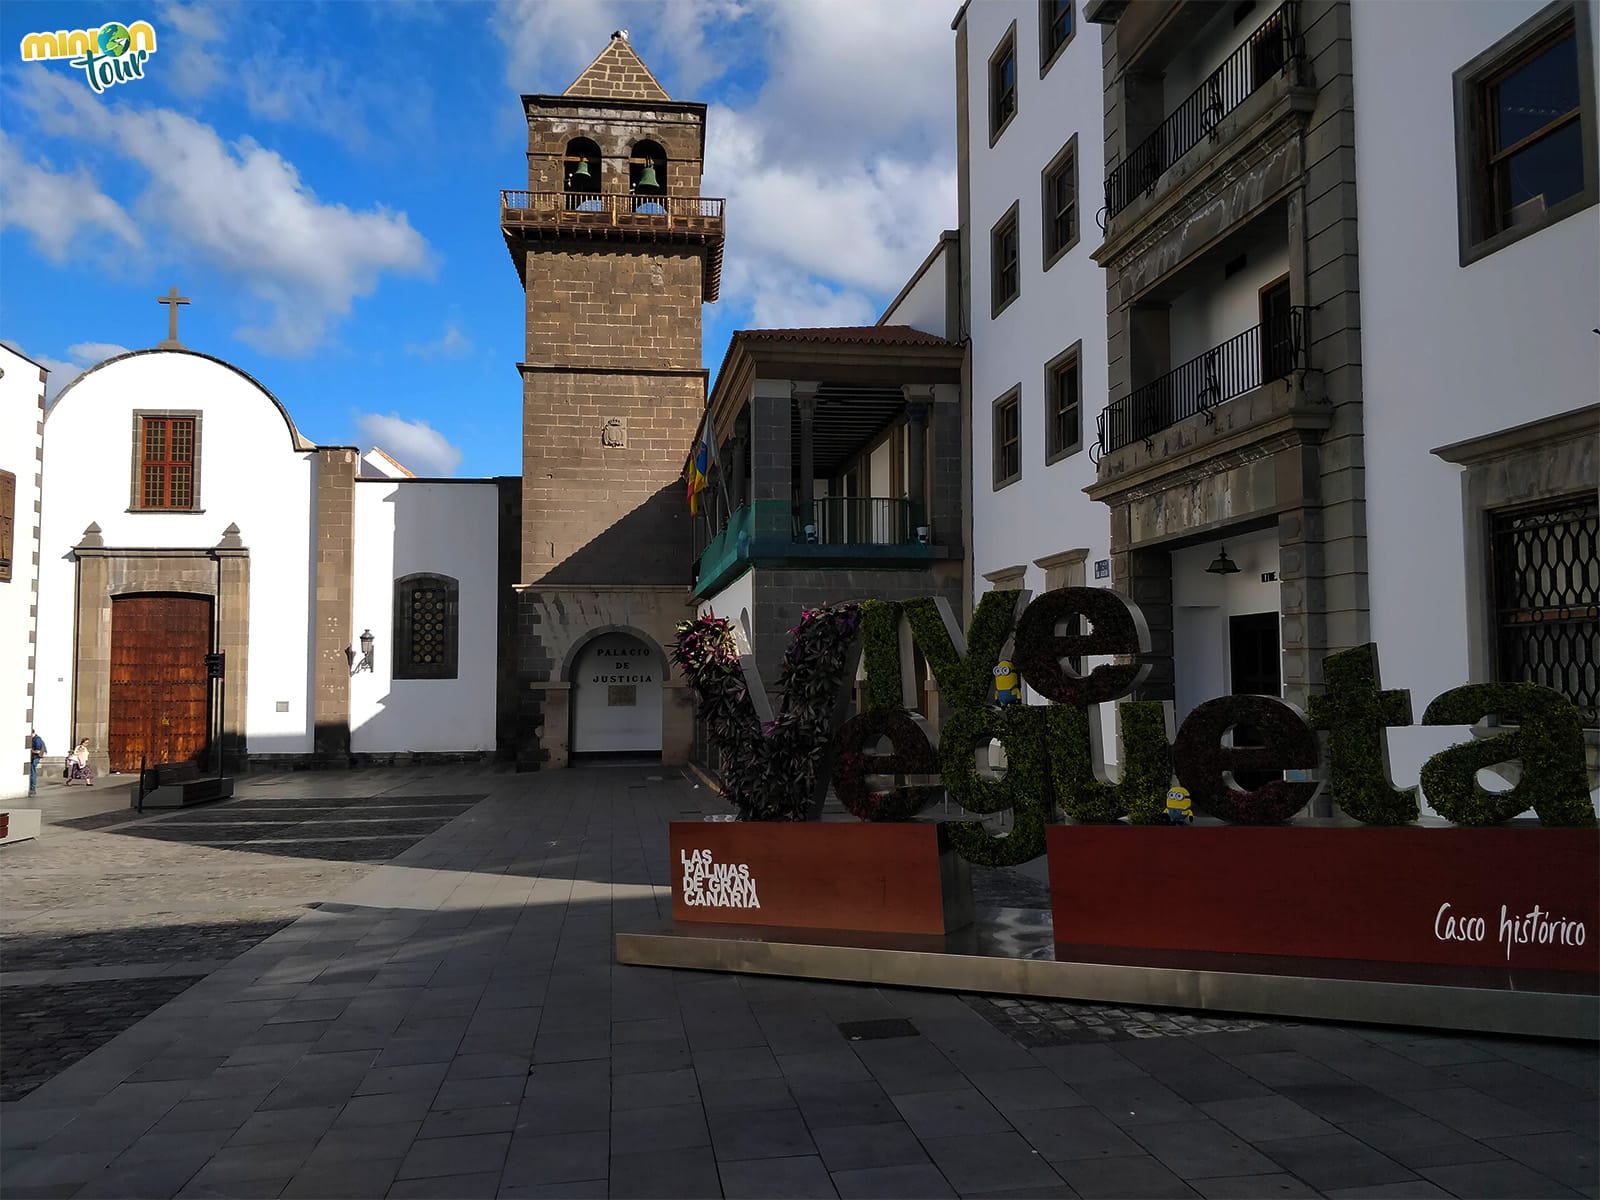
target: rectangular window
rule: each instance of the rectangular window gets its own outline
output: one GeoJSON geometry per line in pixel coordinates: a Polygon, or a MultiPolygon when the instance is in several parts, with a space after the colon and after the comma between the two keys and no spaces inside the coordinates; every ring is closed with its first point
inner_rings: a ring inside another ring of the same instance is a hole
{"type": "Polygon", "coordinates": [[[194,483],[195,463],[196,419],[192,417],[160,417],[145,415],[140,418],[140,440],[138,486],[138,507],[149,509],[191,509],[195,507],[194,483]]]}
{"type": "Polygon", "coordinates": [[[1527,508],[1490,513],[1491,562],[1495,628],[1494,677],[1496,682],[1532,682],[1562,693],[1581,709],[1588,727],[1600,725],[1600,571],[1600,503],[1592,493],[1527,508]]]}
{"type": "Polygon", "coordinates": [[[0,470],[0,582],[11,582],[13,575],[13,567],[16,483],[14,473],[0,470]]]}
{"type": "Polygon", "coordinates": [[[1046,461],[1048,465],[1081,449],[1081,341],[1047,365],[1047,440],[1046,461]]]}
{"type": "Polygon", "coordinates": [[[989,60],[990,112],[990,141],[992,146],[1017,111],[1017,90],[1015,42],[1015,21],[989,60]]]}
{"type": "Polygon", "coordinates": [[[1072,36],[1074,28],[1072,0],[1039,0],[1039,17],[1041,36],[1041,76],[1045,73],[1072,36]]]}
{"type": "Polygon", "coordinates": [[[1078,241],[1078,189],[1076,155],[1076,135],[1074,135],[1045,169],[1042,175],[1042,202],[1044,265],[1046,271],[1078,241]]]}
{"type": "Polygon", "coordinates": [[[1017,480],[1021,474],[1020,451],[1020,389],[1015,388],[995,403],[993,423],[993,487],[997,489],[1017,480]]]}
{"type": "Polygon", "coordinates": [[[1596,121],[1589,5],[1557,3],[1455,73],[1458,187],[1462,266],[1596,203],[1597,196],[1596,121]]]}
{"type": "Polygon", "coordinates": [[[991,231],[991,255],[992,275],[991,284],[992,316],[996,316],[1018,295],[1020,288],[1018,220],[1018,204],[1013,204],[1012,208],[991,231]]]}

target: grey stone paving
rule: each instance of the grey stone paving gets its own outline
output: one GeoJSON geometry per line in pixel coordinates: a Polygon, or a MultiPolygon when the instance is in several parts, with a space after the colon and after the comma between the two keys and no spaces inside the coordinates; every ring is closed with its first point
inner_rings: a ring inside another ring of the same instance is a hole
{"type": "MultiPolygon", "coordinates": [[[[381,867],[353,866],[269,850],[236,850],[60,828],[46,838],[104,855],[98,838],[136,844],[156,861],[115,859],[114,874],[149,918],[199,879],[221,880],[209,856],[224,855],[243,872],[276,872],[278,899],[294,893],[300,915],[17,1102],[0,1104],[0,1195],[27,1196],[1475,1196],[1596,1196],[1597,1056],[1594,1047],[1286,1022],[1238,1022],[1093,1005],[1002,1006],[991,998],[618,966],[612,934],[658,921],[668,912],[666,822],[701,813],[713,800],[662,768],[592,768],[533,776],[411,775],[398,771],[278,778],[244,783],[242,798],[488,795],[381,867]],[[1116,1032],[1091,1033],[1093,1016],[1116,1032]]],[[[36,862],[17,919],[34,931],[117,911],[98,883],[76,904],[36,862]]],[[[2,859],[10,927],[13,858],[2,859]]],[[[235,891],[206,902],[225,907],[247,898],[235,891]]]]}

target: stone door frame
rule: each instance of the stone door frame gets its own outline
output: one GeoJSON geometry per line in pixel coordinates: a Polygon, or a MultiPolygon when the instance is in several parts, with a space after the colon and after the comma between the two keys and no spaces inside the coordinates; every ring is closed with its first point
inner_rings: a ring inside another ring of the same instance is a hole
{"type": "Polygon", "coordinates": [[[71,724],[74,741],[88,737],[92,747],[91,761],[99,773],[108,770],[112,604],[115,597],[144,594],[196,595],[211,600],[214,646],[226,655],[226,677],[221,718],[223,770],[239,770],[247,755],[245,714],[247,710],[249,630],[249,554],[232,527],[217,546],[208,548],[126,548],[105,546],[97,526],[91,525],[74,551],[76,573],[71,724]]]}

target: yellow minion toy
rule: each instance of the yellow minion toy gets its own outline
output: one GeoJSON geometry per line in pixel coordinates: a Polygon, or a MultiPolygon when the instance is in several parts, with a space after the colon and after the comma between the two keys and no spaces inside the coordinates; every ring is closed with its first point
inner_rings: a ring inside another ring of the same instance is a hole
{"type": "Polygon", "coordinates": [[[1021,701],[1020,679],[1012,663],[1008,660],[1001,660],[995,667],[993,671],[995,679],[996,703],[1003,707],[1021,701]]]}
{"type": "Polygon", "coordinates": [[[1167,794],[1166,814],[1169,822],[1176,825],[1192,823],[1191,798],[1186,788],[1179,786],[1171,788],[1167,794]]]}

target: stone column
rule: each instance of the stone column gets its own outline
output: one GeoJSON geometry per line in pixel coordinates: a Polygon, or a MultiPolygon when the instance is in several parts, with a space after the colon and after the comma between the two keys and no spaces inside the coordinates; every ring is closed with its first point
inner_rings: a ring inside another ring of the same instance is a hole
{"type": "Polygon", "coordinates": [[[789,383],[785,380],[756,380],[751,401],[751,438],[752,456],[751,501],[754,506],[752,533],[755,538],[779,538],[787,543],[792,537],[792,402],[789,383]]]}
{"type": "Polygon", "coordinates": [[[213,552],[217,560],[217,647],[225,656],[225,672],[220,730],[223,772],[239,772],[245,769],[248,759],[246,715],[248,688],[250,557],[236,524],[230,524],[213,552]]]}
{"type": "Polygon", "coordinates": [[[565,682],[551,681],[530,684],[534,691],[542,696],[542,723],[537,732],[538,742],[546,755],[541,766],[554,769],[569,766],[570,708],[571,685],[565,682]]]}
{"type": "Polygon", "coordinates": [[[747,455],[750,423],[748,413],[737,418],[732,445],[732,458],[731,501],[736,511],[748,502],[749,490],[749,471],[747,455]]]}
{"type": "Polygon", "coordinates": [[[814,424],[816,397],[820,385],[815,382],[793,382],[790,393],[797,402],[800,424],[800,457],[799,508],[802,537],[807,528],[817,524],[814,500],[814,424]]]}
{"type": "Polygon", "coordinates": [[[930,526],[926,467],[927,425],[933,400],[933,385],[904,385],[902,390],[906,400],[906,410],[909,422],[906,474],[907,494],[911,508],[911,532],[915,537],[919,527],[926,528],[930,526]]]}
{"type": "Polygon", "coordinates": [[[74,552],[78,569],[73,703],[70,735],[74,743],[61,750],[63,757],[84,737],[91,739],[91,765],[99,776],[109,771],[109,707],[111,652],[110,567],[100,526],[91,522],[74,552]]]}
{"type": "Polygon", "coordinates": [[[313,684],[314,755],[320,762],[347,764],[350,750],[349,698],[350,662],[346,652],[352,645],[354,483],[358,453],[349,447],[321,447],[317,452],[316,497],[316,535],[313,684]]]}

